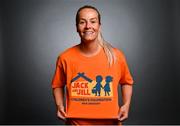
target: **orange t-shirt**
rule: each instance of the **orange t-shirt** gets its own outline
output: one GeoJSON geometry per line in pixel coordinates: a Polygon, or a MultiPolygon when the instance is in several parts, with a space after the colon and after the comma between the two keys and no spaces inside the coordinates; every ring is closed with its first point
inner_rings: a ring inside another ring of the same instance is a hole
{"type": "Polygon", "coordinates": [[[109,67],[108,61],[106,55],[102,49],[97,55],[91,57],[87,57],[82,55],[77,45],[70,48],[61,54],[59,56],[57,60],[55,73],[52,82],[52,88],[56,88],[66,86],[66,110],[67,118],[77,118],[100,119],[105,119],[103,118],[112,119],[117,119],[118,117],[119,106],[118,101],[118,84],[128,84],[133,85],[133,80],[130,73],[124,56],[122,52],[114,48],[114,50],[116,57],[116,63],[109,67]]]}

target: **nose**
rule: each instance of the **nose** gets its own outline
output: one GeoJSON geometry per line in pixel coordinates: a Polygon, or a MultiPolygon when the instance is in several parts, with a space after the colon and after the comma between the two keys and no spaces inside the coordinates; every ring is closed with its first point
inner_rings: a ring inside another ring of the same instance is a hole
{"type": "Polygon", "coordinates": [[[88,29],[92,26],[91,25],[90,22],[87,22],[85,28],[88,29]]]}

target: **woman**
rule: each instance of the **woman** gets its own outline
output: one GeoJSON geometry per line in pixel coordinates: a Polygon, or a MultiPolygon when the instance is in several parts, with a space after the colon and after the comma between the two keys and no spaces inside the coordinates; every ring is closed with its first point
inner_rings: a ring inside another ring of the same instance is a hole
{"type": "Polygon", "coordinates": [[[94,7],[86,5],[82,7],[77,11],[76,20],[76,27],[78,32],[81,39],[80,44],[74,46],[68,49],[59,55],[57,61],[55,74],[52,83],[53,92],[55,100],[57,107],[57,116],[61,119],[66,121],[66,124],[73,124],[78,125],[85,124],[87,125],[100,124],[104,125],[105,124],[117,125],[127,118],[129,110],[132,93],[132,88],[133,80],[130,73],[124,56],[122,52],[115,48],[114,48],[102,38],[101,31],[101,17],[99,11],[94,7]],[[118,103],[118,85],[121,84],[123,103],[124,104],[120,107],[118,103]],[[64,102],[64,86],[66,86],[66,104],[64,102]],[[107,77],[112,79],[109,79],[107,83],[107,77]],[[107,88],[107,84],[108,82],[108,91],[107,88]],[[101,89],[106,88],[105,90],[101,90],[101,89]]]}

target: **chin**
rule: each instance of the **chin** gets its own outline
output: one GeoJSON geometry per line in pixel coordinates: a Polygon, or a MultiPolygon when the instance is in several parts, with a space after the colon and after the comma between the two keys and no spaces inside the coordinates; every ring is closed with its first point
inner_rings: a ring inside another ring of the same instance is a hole
{"type": "Polygon", "coordinates": [[[92,37],[94,38],[83,38],[84,41],[93,41],[97,38],[92,37]]]}
{"type": "Polygon", "coordinates": [[[96,40],[94,39],[82,39],[85,41],[90,42],[96,40]]]}

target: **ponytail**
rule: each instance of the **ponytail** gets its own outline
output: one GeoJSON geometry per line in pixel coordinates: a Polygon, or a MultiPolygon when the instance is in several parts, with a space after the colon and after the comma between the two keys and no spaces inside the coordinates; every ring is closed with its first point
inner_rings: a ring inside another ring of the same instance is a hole
{"type": "Polygon", "coordinates": [[[101,33],[102,32],[99,32],[98,37],[99,43],[102,47],[105,53],[108,60],[109,66],[111,67],[116,61],[116,56],[113,50],[113,48],[111,44],[110,44],[106,41],[104,39],[101,33]]]}

